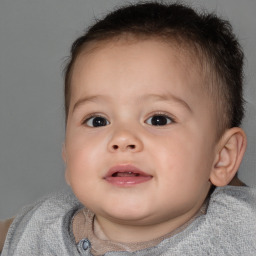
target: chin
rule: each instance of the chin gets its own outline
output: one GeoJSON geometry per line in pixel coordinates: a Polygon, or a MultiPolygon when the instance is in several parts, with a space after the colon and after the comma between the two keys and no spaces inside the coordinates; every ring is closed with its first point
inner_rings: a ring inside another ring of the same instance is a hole
{"type": "Polygon", "coordinates": [[[102,212],[105,217],[109,219],[115,220],[119,222],[124,222],[122,223],[129,222],[130,224],[135,223],[133,224],[139,223],[137,222],[143,223],[147,221],[150,215],[148,210],[134,207],[129,208],[125,207],[123,208],[117,207],[119,208],[112,207],[112,209],[104,209],[102,212]]]}

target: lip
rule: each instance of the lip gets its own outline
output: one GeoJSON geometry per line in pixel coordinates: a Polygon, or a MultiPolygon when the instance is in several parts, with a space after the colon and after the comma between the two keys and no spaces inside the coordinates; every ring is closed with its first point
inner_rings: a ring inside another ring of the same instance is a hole
{"type": "Polygon", "coordinates": [[[149,174],[144,172],[138,168],[132,165],[128,164],[124,164],[120,165],[112,166],[104,177],[105,180],[109,183],[113,185],[124,187],[137,185],[138,184],[144,183],[151,180],[153,176],[149,174]]]}

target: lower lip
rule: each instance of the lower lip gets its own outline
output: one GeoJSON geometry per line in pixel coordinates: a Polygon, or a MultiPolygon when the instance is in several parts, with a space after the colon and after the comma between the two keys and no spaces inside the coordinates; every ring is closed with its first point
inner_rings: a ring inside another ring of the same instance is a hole
{"type": "Polygon", "coordinates": [[[150,176],[136,176],[132,177],[109,177],[105,178],[106,181],[113,185],[126,187],[128,186],[132,186],[143,183],[150,181],[153,178],[150,176]]]}

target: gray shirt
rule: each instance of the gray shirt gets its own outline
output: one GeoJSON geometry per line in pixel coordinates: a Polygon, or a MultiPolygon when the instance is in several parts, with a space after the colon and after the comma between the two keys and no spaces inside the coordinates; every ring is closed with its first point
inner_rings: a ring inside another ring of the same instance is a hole
{"type": "MultiPolygon", "coordinates": [[[[170,255],[175,256],[193,255],[200,256],[211,255],[256,256],[256,189],[245,187],[238,187],[226,186],[215,190],[211,196],[206,214],[198,217],[183,231],[171,237],[164,240],[156,246],[146,249],[134,252],[109,252],[104,255],[109,256],[124,256],[132,255],[143,256],[147,255],[162,256],[170,255]]],[[[83,207],[76,198],[70,191],[64,191],[42,199],[34,204],[23,209],[15,219],[9,230],[1,256],[33,256],[72,255],[76,256],[81,255],[91,255],[90,250],[90,241],[86,238],[82,239],[77,245],[72,233],[71,222],[72,218],[77,211],[83,207]]]]}

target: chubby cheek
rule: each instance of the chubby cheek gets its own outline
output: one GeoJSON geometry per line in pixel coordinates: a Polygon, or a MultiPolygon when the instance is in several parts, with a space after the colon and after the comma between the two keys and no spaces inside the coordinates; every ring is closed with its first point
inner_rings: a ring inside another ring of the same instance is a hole
{"type": "Polygon", "coordinates": [[[66,143],[67,161],[69,161],[75,169],[79,169],[79,168],[83,169],[89,165],[94,164],[99,162],[99,156],[102,152],[106,146],[102,135],[98,133],[97,134],[92,132],[91,133],[85,132],[83,128],[76,128],[78,129],[73,128],[68,132],[67,130],[66,139],[66,143]]]}
{"type": "Polygon", "coordinates": [[[187,136],[184,132],[180,137],[178,133],[168,139],[162,141],[162,148],[159,144],[159,150],[155,153],[155,158],[158,157],[157,162],[159,163],[158,170],[163,173],[157,177],[162,181],[158,183],[164,184],[163,188],[166,188],[167,192],[170,189],[176,190],[180,193],[185,193],[190,194],[193,190],[195,194],[197,190],[198,191],[203,190],[208,186],[208,178],[210,170],[210,163],[207,158],[209,153],[207,148],[204,147],[203,141],[195,136],[194,135],[192,139],[189,133],[187,136]]]}
{"type": "Polygon", "coordinates": [[[66,179],[73,191],[76,196],[82,204],[90,208],[90,203],[95,196],[97,199],[97,191],[100,191],[100,185],[101,183],[100,176],[93,167],[95,164],[94,160],[90,159],[86,153],[86,151],[76,151],[77,154],[70,158],[70,160],[66,168],[66,179]]]}
{"type": "Polygon", "coordinates": [[[91,186],[96,175],[100,176],[100,173],[96,171],[99,160],[99,154],[98,149],[95,142],[95,138],[92,146],[91,140],[89,137],[77,135],[69,136],[72,134],[67,134],[66,139],[66,146],[65,150],[66,152],[66,177],[70,184],[73,189],[80,188],[85,189],[90,186],[91,186]]]}

